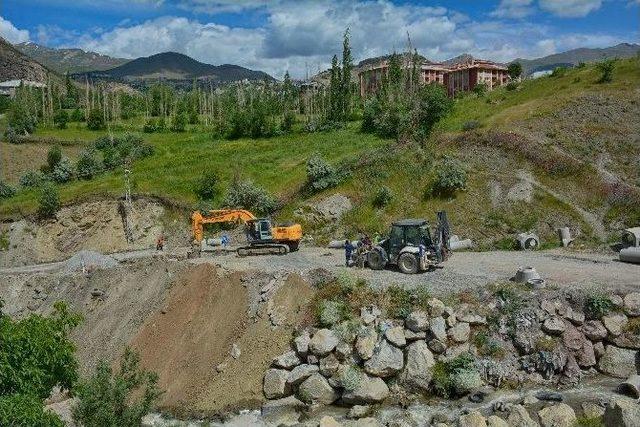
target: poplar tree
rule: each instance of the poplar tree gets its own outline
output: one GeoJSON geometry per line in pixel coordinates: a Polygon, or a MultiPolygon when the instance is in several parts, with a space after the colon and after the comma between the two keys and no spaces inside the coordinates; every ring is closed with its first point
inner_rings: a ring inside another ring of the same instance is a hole
{"type": "Polygon", "coordinates": [[[352,55],[350,45],[349,29],[348,27],[344,34],[343,41],[342,66],[341,97],[342,109],[342,119],[344,120],[348,118],[350,114],[351,100],[351,74],[353,66],[352,61],[352,55]]]}

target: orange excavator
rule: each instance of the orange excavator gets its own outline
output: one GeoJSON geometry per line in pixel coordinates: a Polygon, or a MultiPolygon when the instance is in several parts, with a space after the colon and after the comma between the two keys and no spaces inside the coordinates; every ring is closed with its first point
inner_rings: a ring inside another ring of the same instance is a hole
{"type": "Polygon", "coordinates": [[[244,223],[248,245],[237,248],[237,255],[242,256],[272,254],[283,255],[298,250],[299,244],[302,237],[302,229],[300,224],[288,224],[273,226],[269,218],[258,218],[249,211],[240,209],[224,209],[220,210],[211,210],[204,216],[199,210],[192,213],[192,226],[194,241],[200,245],[204,238],[203,224],[228,223],[244,223]]]}

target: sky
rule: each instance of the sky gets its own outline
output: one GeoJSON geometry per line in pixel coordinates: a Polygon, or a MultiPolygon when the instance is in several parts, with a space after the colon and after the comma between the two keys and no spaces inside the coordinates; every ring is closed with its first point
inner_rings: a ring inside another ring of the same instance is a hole
{"type": "Polygon", "coordinates": [[[640,36],[640,0],[275,0],[0,0],[0,35],[13,43],[29,41],[51,47],[75,47],[116,57],[133,58],[169,51],[184,53],[200,61],[216,65],[230,63],[265,71],[280,79],[287,70],[297,79],[328,68],[333,54],[341,54],[343,33],[349,28],[354,60],[406,50],[409,43],[427,58],[438,62],[466,52],[481,58],[504,62],[519,58],[535,58],[580,47],[606,47],[622,42],[638,43],[640,36]]]}

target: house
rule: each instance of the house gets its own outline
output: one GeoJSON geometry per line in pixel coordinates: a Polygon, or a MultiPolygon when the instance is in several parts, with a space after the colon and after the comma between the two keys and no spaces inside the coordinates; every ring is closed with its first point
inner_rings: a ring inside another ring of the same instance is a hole
{"type": "Polygon", "coordinates": [[[507,67],[491,61],[470,58],[468,61],[456,64],[451,66],[445,76],[445,84],[449,96],[454,96],[458,93],[471,91],[479,84],[486,84],[488,91],[507,83],[509,78],[507,67]]]}
{"type": "Polygon", "coordinates": [[[29,87],[42,88],[46,87],[46,84],[27,80],[15,79],[16,80],[11,80],[0,82],[0,96],[8,96],[12,98],[15,97],[16,91],[18,87],[24,86],[29,87]]]}

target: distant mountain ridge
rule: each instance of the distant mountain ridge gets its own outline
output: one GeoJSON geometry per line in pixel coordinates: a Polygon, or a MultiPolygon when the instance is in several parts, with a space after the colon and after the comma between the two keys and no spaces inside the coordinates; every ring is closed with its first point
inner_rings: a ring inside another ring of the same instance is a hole
{"type": "Polygon", "coordinates": [[[55,74],[50,72],[46,67],[21,52],[7,41],[0,37],[0,81],[13,80],[26,80],[46,83],[49,75],[56,78],[55,74]]]}
{"type": "Polygon", "coordinates": [[[26,55],[34,59],[45,66],[62,74],[67,73],[75,73],[99,70],[105,70],[117,67],[131,60],[122,58],[116,58],[105,55],[76,48],[51,48],[31,42],[15,44],[14,47],[26,55]]]}

